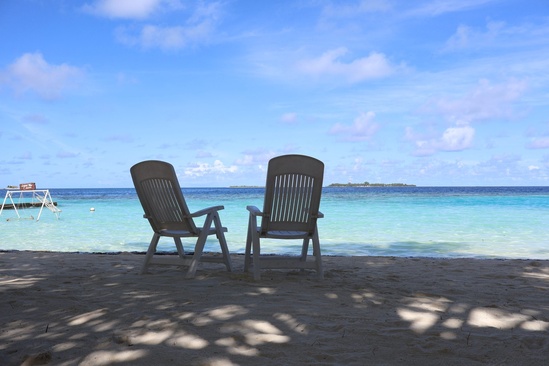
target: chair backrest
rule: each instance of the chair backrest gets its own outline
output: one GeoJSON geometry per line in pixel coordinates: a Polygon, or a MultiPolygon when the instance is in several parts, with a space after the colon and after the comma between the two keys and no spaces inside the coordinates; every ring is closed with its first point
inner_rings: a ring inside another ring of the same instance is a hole
{"type": "Polygon", "coordinates": [[[190,213],[185,201],[173,166],[167,162],[152,160],[136,163],[130,170],[134,185],[145,214],[154,232],[159,233],[163,230],[177,230],[188,231],[195,234],[198,232],[193,220],[189,215],[190,213]]]}
{"type": "Polygon", "coordinates": [[[311,157],[302,155],[285,155],[273,158],[269,161],[267,175],[265,197],[263,212],[268,215],[262,217],[261,230],[262,234],[271,231],[302,231],[312,234],[315,229],[320,203],[324,170],[324,165],[321,161],[311,157]]]}

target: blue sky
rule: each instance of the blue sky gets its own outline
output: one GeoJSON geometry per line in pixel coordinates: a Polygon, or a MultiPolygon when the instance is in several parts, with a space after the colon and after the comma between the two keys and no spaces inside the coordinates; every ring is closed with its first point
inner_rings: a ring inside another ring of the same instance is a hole
{"type": "Polygon", "coordinates": [[[545,0],[304,0],[282,1],[232,0],[208,1],[164,0],[7,0],[0,2],[0,187],[32,181],[42,188],[131,187],[129,168],[140,160],[157,159],[171,162],[176,168],[182,187],[263,185],[268,160],[277,155],[296,153],[314,156],[326,163],[325,182],[400,182],[424,186],[549,185],[549,2],[545,0]]]}

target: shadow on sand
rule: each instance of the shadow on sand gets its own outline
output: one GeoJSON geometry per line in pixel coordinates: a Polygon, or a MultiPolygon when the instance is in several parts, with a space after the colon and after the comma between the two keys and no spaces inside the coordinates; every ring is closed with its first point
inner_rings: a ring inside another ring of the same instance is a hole
{"type": "Polygon", "coordinates": [[[172,267],[151,267],[150,274],[138,275],[143,256],[135,254],[112,255],[38,252],[2,252],[0,256],[0,364],[5,365],[150,365],[154,364],[195,365],[317,365],[412,364],[423,365],[546,364],[549,349],[549,262],[543,261],[406,258],[380,257],[325,257],[325,280],[317,282],[314,272],[265,271],[260,282],[252,282],[251,275],[242,273],[243,256],[234,256],[235,272],[227,273],[220,265],[202,264],[194,280],[184,280],[184,272],[172,267]]]}

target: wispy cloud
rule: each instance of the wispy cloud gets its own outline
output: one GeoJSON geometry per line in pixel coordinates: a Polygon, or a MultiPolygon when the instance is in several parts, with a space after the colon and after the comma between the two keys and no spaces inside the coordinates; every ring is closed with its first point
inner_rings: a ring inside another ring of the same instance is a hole
{"type": "Polygon", "coordinates": [[[549,136],[542,136],[544,137],[540,137],[532,138],[531,141],[527,144],[527,148],[534,149],[549,149],[549,136]]]}
{"type": "Polygon", "coordinates": [[[282,115],[280,121],[287,124],[293,124],[297,123],[297,114],[294,112],[289,112],[282,115]]]}
{"type": "Polygon", "coordinates": [[[115,33],[117,41],[128,46],[138,46],[144,49],[158,48],[164,50],[174,50],[179,49],[196,40],[198,33],[193,30],[181,26],[165,27],[161,27],[153,25],[147,25],[136,31],[133,27],[118,27],[115,33]]]}
{"type": "Polygon", "coordinates": [[[177,0],[96,0],[95,2],[85,4],[82,8],[83,11],[97,16],[112,18],[139,19],[144,19],[149,17],[156,12],[162,9],[169,9],[167,10],[179,9],[183,7],[182,3],[177,0]]]}
{"type": "Polygon", "coordinates": [[[391,64],[385,55],[381,53],[373,52],[365,57],[352,59],[347,61],[343,60],[344,56],[348,54],[348,50],[343,47],[330,50],[315,58],[301,60],[297,64],[297,69],[301,74],[310,76],[316,79],[321,79],[325,78],[334,79],[343,79],[350,83],[356,83],[371,79],[376,79],[386,77],[396,72],[398,67],[391,64]]]}
{"type": "Polygon", "coordinates": [[[198,150],[195,155],[196,158],[210,158],[214,157],[214,154],[210,151],[202,150],[198,150]]]}
{"type": "Polygon", "coordinates": [[[369,140],[379,129],[379,125],[375,121],[375,113],[370,111],[366,113],[362,113],[354,120],[353,124],[349,125],[338,123],[332,127],[329,133],[335,135],[340,135],[344,141],[357,142],[369,140]]]}
{"type": "Polygon", "coordinates": [[[471,10],[485,5],[498,0],[436,0],[432,1],[426,1],[422,3],[416,2],[411,2],[411,4],[420,4],[403,14],[406,16],[425,17],[432,17],[444,14],[470,10],[471,10]]]}
{"type": "Polygon", "coordinates": [[[503,83],[495,84],[485,79],[479,81],[475,88],[464,96],[460,98],[451,98],[443,97],[432,100],[424,107],[424,111],[430,111],[441,115],[448,121],[456,123],[469,123],[489,120],[495,118],[513,118],[515,114],[515,110],[512,103],[516,101],[524,94],[529,85],[523,80],[511,80],[503,83]]]}
{"type": "Polygon", "coordinates": [[[513,105],[524,93],[527,89],[527,82],[516,80],[495,84],[487,80],[480,80],[473,90],[460,97],[442,97],[430,100],[422,111],[441,119],[443,124],[452,124],[445,128],[443,132],[438,135],[430,131],[419,133],[410,127],[406,129],[405,139],[413,142],[414,148],[413,156],[427,156],[439,152],[462,151],[473,147],[476,131],[473,124],[496,119],[513,119],[517,113],[513,105]]]}
{"type": "Polygon", "coordinates": [[[217,2],[205,4],[201,3],[190,12],[184,24],[168,25],[158,25],[154,24],[138,25],[133,24],[117,27],[115,31],[115,37],[118,42],[128,46],[135,46],[145,49],[151,49],[158,48],[166,51],[180,49],[190,45],[211,40],[221,17],[221,4],[217,2]]]}
{"type": "Polygon", "coordinates": [[[443,51],[452,52],[468,50],[491,51],[495,49],[512,49],[516,51],[523,48],[535,45],[548,45],[549,27],[548,21],[544,19],[542,23],[529,23],[509,25],[502,21],[489,20],[483,28],[462,24],[458,26],[455,32],[447,41],[443,51]]]}
{"type": "Polygon", "coordinates": [[[118,134],[116,135],[111,135],[105,138],[107,139],[104,140],[111,142],[115,142],[130,143],[134,141],[134,137],[129,134],[118,134]]]}
{"type": "Polygon", "coordinates": [[[5,84],[12,88],[18,96],[31,92],[35,92],[40,98],[47,100],[54,100],[60,98],[65,91],[76,86],[85,74],[83,69],[63,63],[58,65],[50,64],[46,61],[41,53],[25,53],[11,64],[7,68],[3,73],[3,77],[0,78],[0,82],[5,84]]]}
{"type": "Polygon", "coordinates": [[[30,115],[26,115],[22,118],[23,122],[23,123],[27,123],[39,125],[45,125],[49,123],[49,121],[45,116],[38,114],[28,114],[30,115]]]}
{"type": "Polygon", "coordinates": [[[212,174],[219,174],[234,173],[238,170],[237,166],[233,165],[229,166],[225,166],[220,160],[215,160],[213,164],[206,163],[200,162],[194,164],[184,169],[184,173],[186,176],[195,177],[199,177],[212,174]]]}
{"type": "Polygon", "coordinates": [[[32,160],[33,158],[33,156],[31,152],[27,151],[16,157],[17,159],[26,160],[32,160]]]}
{"type": "Polygon", "coordinates": [[[266,166],[269,160],[277,154],[275,151],[259,148],[257,149],[247,150],[242,153],[242,157],[236,160],[236,164],[243,166],[266,166]]]}
{"type": "Polygon", "coordinates": [[[484,47],[493,44],[502,31],[505,25],[503,22],[492,22],[494,21],[488,23],[485,30],[480,30],[464,25],[460,25],[457,29],[454,35],[451,36],[446,43],[444,51],[453,51],[474,48],[474,49],[484,47]]]}
{"type": "Polygon", "coordinates": [[[355,2],[330,2],[322,7],[322,17],[329,18],[343,18],[356,17],[366,13],[384,12],[390,10],[393,6],[391,2],[387,0],[362,0],[355,2]]]}
{"type": "Polygon", "coordinates": [[[76,152],[69,151],[63,150],[64,151],[59,151],[56,155],[56,157],[61,159],[74,158],[78,157],[80,154],[76,152]]]}

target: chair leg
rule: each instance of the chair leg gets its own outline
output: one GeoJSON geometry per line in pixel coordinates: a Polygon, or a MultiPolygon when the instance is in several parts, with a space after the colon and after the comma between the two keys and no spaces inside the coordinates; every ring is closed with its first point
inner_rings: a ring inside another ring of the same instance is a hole
{"type": "Polygon", "coordinates": [[[178,254],[181,259],[183,259],[185,255],[184,248],[180,237],[174,237],[174,242],[177,249],[178,254]]]}
{"type": "Polygon", "coordinates": [[[313,236],[313,249],[316,265],[316,267],[318,279],[322,279],[324,278],[323,273],[323,268],[321,252],[320,245],[319,237],[318,233],[318,229],[316,228],[314,233],[313,236]]]}
{"type": "Polygon", "coordinates": [[[255,221],[253,215],[249,214],[249,220],[247,234],[245,253],[244,270],[244,272],[248,272],[251,261],[251,256],[252,236],[252,231],[253,229],[256,225],[256,219],[255,221]]]}
{"type": "Polygon", "coordinates": [[[186,276],[186,278],[190,279],[194,278],[201,258],[207,237],[207,233],[204,229],[200,234],[195,247],[195,251],[190,263],[186,276]]]}
{"type": "Polygon", "coordinates": [[[153,257],[155,252],[156,252],[156,248],[159,241],[160,235],[156,233],[154,233],[148,248],[144,263],[141,270],[140,274],[142,274],[146,273],[149,264],[153,257]]]}
{"type": "Polygon", "coordinates": [[[260,272],[261,268],[260,261],[260,241],[259,234],[256,228],[252,228],[252,233],[253,255],[253,276],[256,281],[260,280],[260,272]]]}
{"type": "Polygon", "coordinates": [[[223,255],[225,266],[226,264],[227,271],[232,272],[232,265],[229,251],[225,236],[223,230],[219,216],[215,213],[213,218],[214,222],[214,225],[216,229],[216,235],[221,247],[221,250],[223,255]]]}
{"type": "Polygon", "coordinates": [[[201,230],[195,246],[195,251],[187,272],[186,278],[190,279],[195,277],[195,274],[202,255],[203,251],[212,223],[212,215],[211,213],[206,216],[203,228],[201,230]]]}
{"type": "Polygon", "coordinates": [[[302,251],[300,259],[301,261],[305,262],[307,258],[309,245],[310,238],[308,237],[304,239],[303,238],[302,251]]]}

